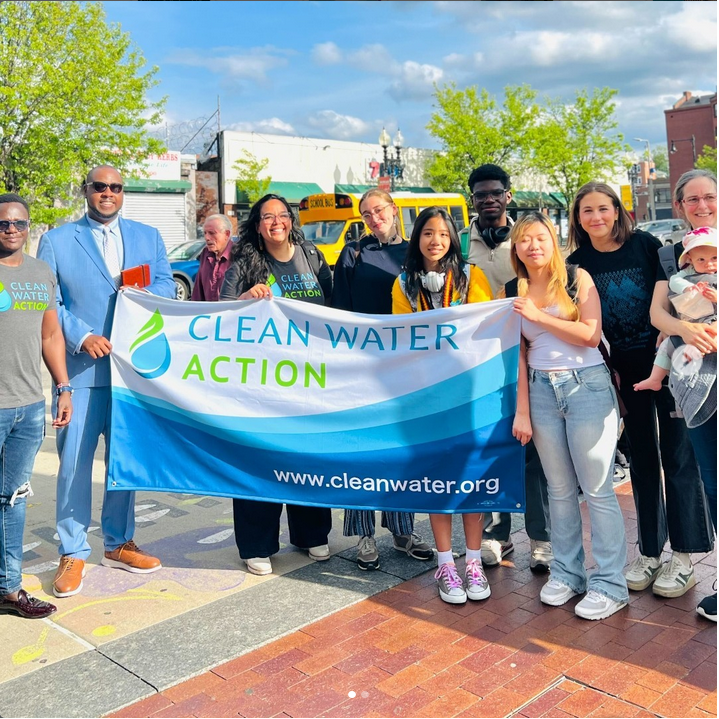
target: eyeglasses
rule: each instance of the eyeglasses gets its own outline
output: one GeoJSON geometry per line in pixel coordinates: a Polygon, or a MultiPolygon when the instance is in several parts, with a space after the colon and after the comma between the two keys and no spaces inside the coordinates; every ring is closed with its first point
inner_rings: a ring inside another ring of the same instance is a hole
{"type": "Polygon", "coordinates": [[[284,223],[292,220],[292,215],[288,212],[283,212],[276,215],[268,213],[261,216],[260,219],[263,223],[268,224],[272,224],[276,218],[277,219],[284,223]]]}
{"type": "Polygon", "coordinates": [[[92,187],[95,192],[99,193],[103,192],[108,188],[115,194],[119,194],[123,192],[123,185],[120,183],[106,183],[97,181],[99,182],[89,182],[85,184],[85,187],[92,187]]]}
{"type": "Polygon", "coordinates": [[[15,227],[17,231],[22,232],[28,229],[30,225],[30,220],[0,220],[0,232],[5,232],[9,231],[11,226],[15,227]]]}
{"type": "Polygon", "coordinates": [[[694,196],[686,198],[682,201],[686,206],[690,207],[694,207],[698,205],[703,199],[707,205],[710,204],[716,203],[717,199],[717,194],[710,194],[703,196],[694,196]]]}
{"type": "Polygon", "coordinates": [[[481,191],[474,192],[472,195],[473,199],[479,203],[483,203],[490,198],[494,199],[499,200],[506,194],[507,190],[504,189],[500,190],[493,190],[485,192],[481,191]]]}
{"type": "Polygon", "coordinates": [[[362,213],[361,217],[365,222],[369,222],[372,218],[376,218],[380,216],[390,205],[390,204],[383,205],[385,206],[375,208],[369,211],[362,213]]]}

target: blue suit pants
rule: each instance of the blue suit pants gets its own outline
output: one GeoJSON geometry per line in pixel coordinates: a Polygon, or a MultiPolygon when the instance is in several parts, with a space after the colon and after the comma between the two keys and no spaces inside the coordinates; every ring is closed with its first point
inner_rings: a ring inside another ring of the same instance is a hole
{"type": "MultiPolygon", "coordinates": [[[[92,487],[92,465],[100,434],[105,436],[105,467],[107,468],[108,450],[110,439],[110,387],[78,388],[73,395],[74,414],[71,423],[57,432],[57,442],[60,464],[58,473],[56,514],[57,528],[60,539],[60,555],[70,555],[86,561],[91,552],[87,534],[91,519],[92,487]]],[[[104,498],[101,521],[105,549],[111,551],[134,537],[134,492],[120,491],[107,492],[107,469],[103,485],[104,498]]]]}

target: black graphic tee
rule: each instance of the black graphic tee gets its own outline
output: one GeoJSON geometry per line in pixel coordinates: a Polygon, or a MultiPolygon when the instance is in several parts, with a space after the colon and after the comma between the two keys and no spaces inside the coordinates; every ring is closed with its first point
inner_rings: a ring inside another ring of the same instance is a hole
{"type": "Polygon", "coordinates": [[[614,252],[599,252],[588,243],[571,254],[567,259],[568,263],[577,264],[591,275],[596,286],[601,300],[602,314],[602,329],[612,348],[612,353],[639,350],[654,351],[658,331],[651,326],[649,311],[657,272],[659,241],[648,233],[635,230],[627,241],[614,252]]]}

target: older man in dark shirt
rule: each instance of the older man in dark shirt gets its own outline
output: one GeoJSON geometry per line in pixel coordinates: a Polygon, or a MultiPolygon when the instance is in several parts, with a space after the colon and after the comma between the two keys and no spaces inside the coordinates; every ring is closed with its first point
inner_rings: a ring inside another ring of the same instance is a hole
{"type": "Polygon", "coordinates": [[[233,245],[231,241],[232,225],[230,220],[226,215],[216,214],[208,217],[203,226],[206,244],[200,256],[200,264],[191,297],[192,301],[218,301],[226,270],[229,265],[231,252],[233,245]]]}

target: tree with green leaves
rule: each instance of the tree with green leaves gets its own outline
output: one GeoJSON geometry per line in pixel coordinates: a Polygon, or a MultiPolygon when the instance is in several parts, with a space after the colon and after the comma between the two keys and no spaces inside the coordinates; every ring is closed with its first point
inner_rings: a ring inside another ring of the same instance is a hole
{"type": "Polygon", "coordinates": [[[460,89],[453,83],[435,90],[435,110],[427,126],[430,133],[440,141],[441,150],[426,169],[432,188],[440,191],[460,192],[468,197],[467,180],[472,170],[484,163],[499,164],[512,175],[527,167],[526,162],[531,153],[531,148],[538,110],[535,100],[537,93],[526,85],[505,88],[505,97],[502,105],[484,89],[480,90],[475,86],[460,89]]]}
{"type": "Polygon", "coordinates": [[[616,132],[615,103],[616,90],[608,88],[596,88],[590,96],[586,90],[577,91],[573,104],[557,100],[549,100],[536,135],[534,154],[532,161],[533,168],[547,177],[549,184],[564,195],[567,210],[581,185],[593,180],[602,181],[611,180],[621,166],[626,165],[625,155],[630,149],[620,133],[616,132]]]}
{"type": "Polygon", "coordinates": [[[0,191],[17,192],[29,201],[35,222],[51,224],[74,213],[81,203],[79,188],[84,174],[94,165],[111,164],[123,172],[151,153],[164,151],[162,143],[147,136],[146,126],[159,121],[164,101],[150,102],[146,93],[158,83],[154,78],[158,68],[145,69],[146,61],[127,33],[115,24],[108,24],[101,3],[53,2],[6,2],[0,3],[0,191]]]}
{"type": "Polygon", "coordinates": [[[270,162],[267,158],[259,159],[247,150],[243,150],[241,156],[233,165],[233,169],[237,171],[236,185],[238,192],[242,193],[246,196],[249,203],[253,204],[259,199],[268,193],[272,178],[269,176],[262,178],[260,176],[265,170],[270,162]]]}
{"type": "Polygon", "coordinates": [[[697,159],[695,165],[696,168],[712,171],[716,176],[717,170],[717,148],[705,145],[700,155],[697,159]]]}
{"type": "Polygon", "coordinates": [[[658,172],[662,172],[668,175],[669,173],[669,164],[668,153],[666,143],[653,147],[652,155],[652,159],[654,162],[655,168],[658,172]]]}

